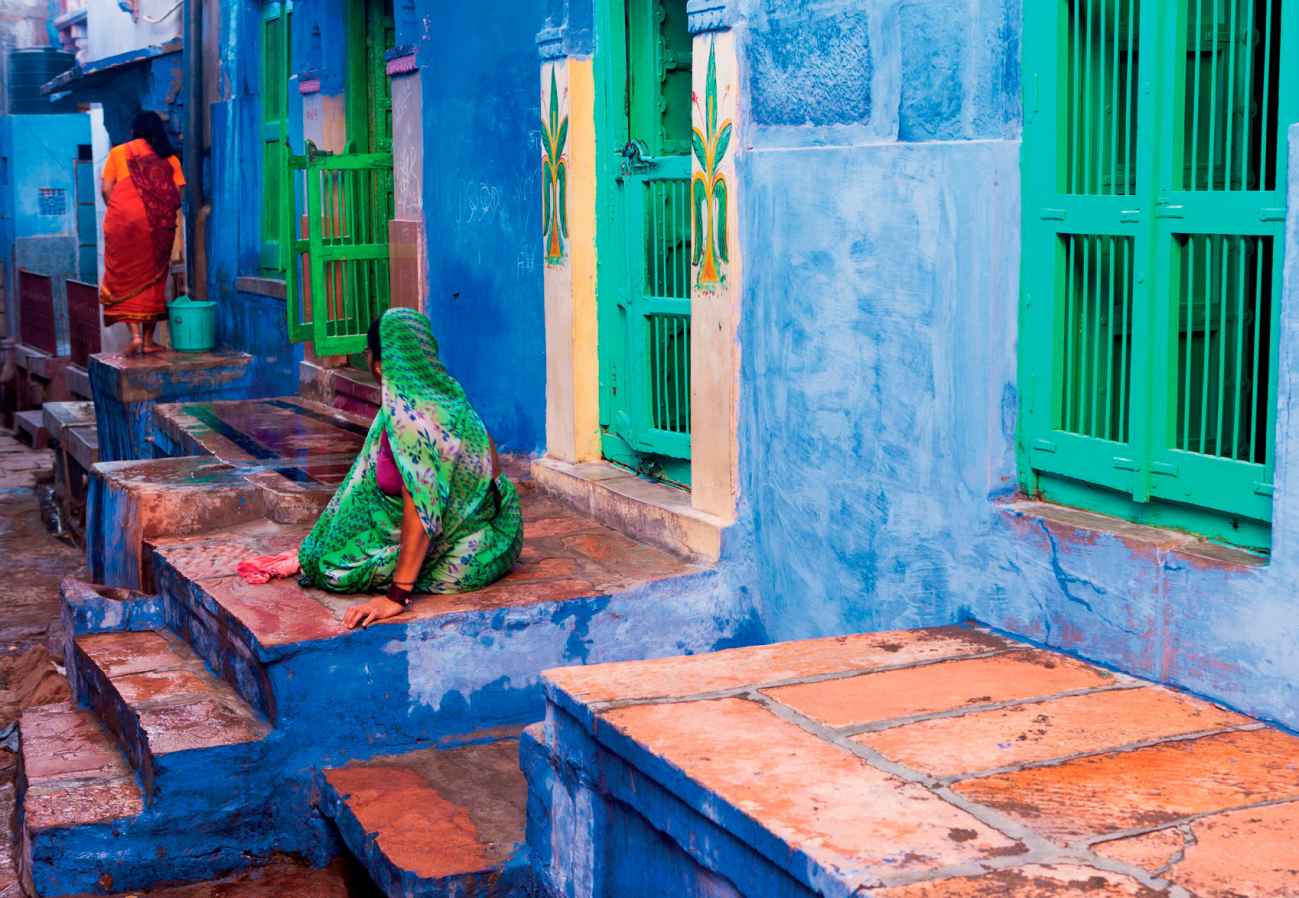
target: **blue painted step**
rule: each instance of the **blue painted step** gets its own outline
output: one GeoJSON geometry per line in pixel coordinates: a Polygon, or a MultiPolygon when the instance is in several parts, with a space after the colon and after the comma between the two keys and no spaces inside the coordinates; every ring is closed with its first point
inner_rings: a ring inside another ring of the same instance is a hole
{"type": "Polygon", "coordinates": [[[324,771],[319,777],[320,810],[334,822],[348,850],[364,865],[373,880],[391,898],[527,898],[541,894],[531,873],[524,843],[526,786],[518,764],[518,739],[511,738],[489,743],[444,750],[430,749],[377,758],[324,771]]]}
{"type": "Polygon", "coordinates": [[[195,808],[227,801],[227,790],[240,788],[262,761],[261,743],[270,728],[225,682],[214,678],[190,647],[165,630],[88,634],[74,638],[75,669],[69,671],[78,700],[91,707],[113,732],[140,776],[147,803],[166,796],[186,796],[195,808]]]}

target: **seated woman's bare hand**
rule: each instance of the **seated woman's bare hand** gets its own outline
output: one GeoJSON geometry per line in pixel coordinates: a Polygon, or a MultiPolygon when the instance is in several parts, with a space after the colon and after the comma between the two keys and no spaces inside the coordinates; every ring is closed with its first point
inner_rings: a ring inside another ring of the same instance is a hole
{"type": "Polygon", "coordinates": [[[400,614],[405,610],[403,606],[385,597],[377,596],[361,604],[350,607],[345,614],[344,623],[350,630],[359,626],[363,628],[367,627],[372,623],[394,617],[400,614]]]}

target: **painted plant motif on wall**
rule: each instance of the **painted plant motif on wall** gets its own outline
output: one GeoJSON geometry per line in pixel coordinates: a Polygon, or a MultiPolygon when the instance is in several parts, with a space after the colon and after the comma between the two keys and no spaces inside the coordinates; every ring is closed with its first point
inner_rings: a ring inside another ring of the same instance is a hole
{"type": "Polygon", "coordinates": [[[553,66],[550,75],[548,117],[543,117],[541,135],[542,149],[543,233],[546,239],[546,263],[557,264],[563,262],[567,235],[566,204],[567,159],[565,153],[568,129],[568,114],[560,115],[559,94],[553,66]]]}
{"type": "Polygon", "coordinates": [[[715,39],[710,46],[703,109],[699,108],[698,95],[694,96],[697,123],[702,118],[703,129],[697,126],[692,129],[692,148],[699,167],[694,173],[692,181],[693,233],[693,264],[698,267],[697,286],[705,288],[718,286],[724,278],[724,266],[729,260],[727,240],[728,185],[721,167],[729,148],[734,127],[730,118],[718,123],[718,96],[715,39]]]}

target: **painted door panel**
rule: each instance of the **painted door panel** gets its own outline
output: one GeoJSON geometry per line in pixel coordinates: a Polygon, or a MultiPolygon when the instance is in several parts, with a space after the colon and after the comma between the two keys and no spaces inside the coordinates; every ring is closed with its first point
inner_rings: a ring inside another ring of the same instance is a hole
{"type": "Polygon", "coordinates": [[[602,288],[600,323],[602,440],[605,457],[674,482],[689,484],[690,432],[691,174],[690,43],[683,0],[628,0],[625,8],[626,50],[619,152],[610,218],[603,231],[613,236],[620,263],[604,268],[617,274],[611,289],[602,288]]]}

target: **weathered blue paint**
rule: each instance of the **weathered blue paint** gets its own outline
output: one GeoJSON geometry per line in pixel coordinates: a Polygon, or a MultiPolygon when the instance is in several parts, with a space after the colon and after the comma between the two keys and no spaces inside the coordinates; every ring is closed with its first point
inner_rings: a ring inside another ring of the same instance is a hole
{"type": "Polygon", "coordinates": [[[871,116],[873,63],[868,16],[859,9],[848,7],[812,13],[798,6],[781,12],[773,11],[752,24],[750,49],[752,112],[755,122],[772,125],[809,125],[858,124],[871,116]]]}
{"type": "Polygon", "coordinates": [[[529,785],[527,840],[535,872],[551,894],[563,898],[650,898],[663,895],[768,896],[772,898],[810,898],[814,895],[848,897],[860,883],[837,881],[832,872],[820,869],[802,851],[759,827],[752,818],[701,788],[666,763],[645,753],[607,726],[592,728],[553,703],[548,709],[544,734],[531,727],[521,737],[521,763],[529,785]]]}
{"type": "MultiPolygon", "coordinates": [[[[17,320],[17,267],[27,263],[35,272],[55,277],[56,305],[65,296],[62,278],[76,275],[75,241],[77,236],[75,165],[79,146],[91,143],[88,115],[70,114],[0,116],[0,261],[5,266],[0,288],[4,292],[6,319],[12,328],[17,320]],[[61,213],[48,195],[42,202],[42,190],[60,191],[61,213]],[[39,258],[42,264],[31,264],[39,258]]],[[[61,338],[66,339],[66,300],[56,319],[61,338]]]]}
{"type": "Polygon", "coordinates": [[[163,603],[160,596],[144,594],[134,590],[114,587],[105,587],[68,578],[61,584],[60,593],[64,632],[69,642],[76,636],[106,632],[156,630],[164,625],[163,603]]]}
{"type": "MultiPolygon", "coordinates": [[[[105,834],[95,827],[44,837],[36,847],[44,888],[94,892],[94,877],[110,872],[116,888],[138,888],[165,878],[210,876],[279,851],[293,852],[323,862],[339,849],[332,833],[312,804],[315,771],[355,759],[425,747],[477,741],[482,733],[539,719],[545,705],[538,674],[549,667],[714,650],[753,630],[752,609],[736,603],[734,586],[718,571],[693,574],[618,593],[380,625],[333,639],[266,647],[197,582],[183,578],[159,555],[153,564],[167,628],[183,637],[206,662],[274,725],[269,737],[254,744],[155,757],[133,736],[126,748],[140,769],[151,803],[142,817],[113,824],[113,847],[93,870],[89,859],[104,850],[105,834]],[[230,850],[237,842],[247,856],[239,861],[230,850]],[[168,861],[156,860],[156,849],[165,849],[168,861]]],[[[81,659],[71,665],[79,696],[115,721],[131,719],[104,680],[81,659]]],[[[97,630],[113,629],[106,616],[83,610],[78,617],[97,630]]],[[[68,590],[80,607],[95,605],[84,590],[68,590]]],[[[118,629],[132,628],[133,618],[123,614],[118,629]]],[[[523,875],[521,859],[510,874],[523,875]]]]}
{"type": "Polygon", "coordinates": [[[485,17],[473,5],[423,2],[417,4],[420,15],[437,25],[422,32],[416,45],[420,71],[425,140],[423,147],[423,213],[428,235],[429,287],[427,306],[445,363],[463,384],[500,445],[513,451],[531,452],[543,449],[545,410],[544,324],[542,286],[539,157],[540,104],[534,38],[544,20],[535,0],[507,0],[485,17]],[[446,39],[447,35],[472,35],[474,39],[446,39]]]}
{"type": "Polygon", "coordinates": [[[101,462],[163,457],[152,439],[159,432],[153,412],[157,404],[184,401],[206,401],[274,395],[283,391],[283,381],[267,380],[265,369],[248,356],[234,352],[205,357],[205,367],[130,369],[123,370],[98,356],[92,357],[89,372],[94,400],[101,462]]]}
{"type": "MultiPolygon", "coordinates": [[[[753,586],[763,625],[777,639],[954,622],[969,617],[1124,670],[1180,686],[1292,727],[1299,724],[1299,616],[1294,613],[1299,544],[1299,501],[1283,488],[1299,467],[1299,430],[1292,410],[1299,379],[1296,255],[1299,229],[1291,202],[1283,323],[1274,551],[1265,567],[1232,568],[1020,517],[999,503],[1014,491],[1019,222],[1018,3],[931,2],[867,4],[868,31],[891,36],[873,43],[873,118],[860,129],[769,126],[752,113],[742,127],[752,147],[738,156],[745,272],[741,333],[741,512],[756,541],[753,586]]],[[[768,70],[753,64],[747,72],[755,108],[768,70]]],[[[817,17],[861,5],[823,3],[817,17]]],[[[747,41],[759,43],[765,34],[752,22],[747,41]]]]}

